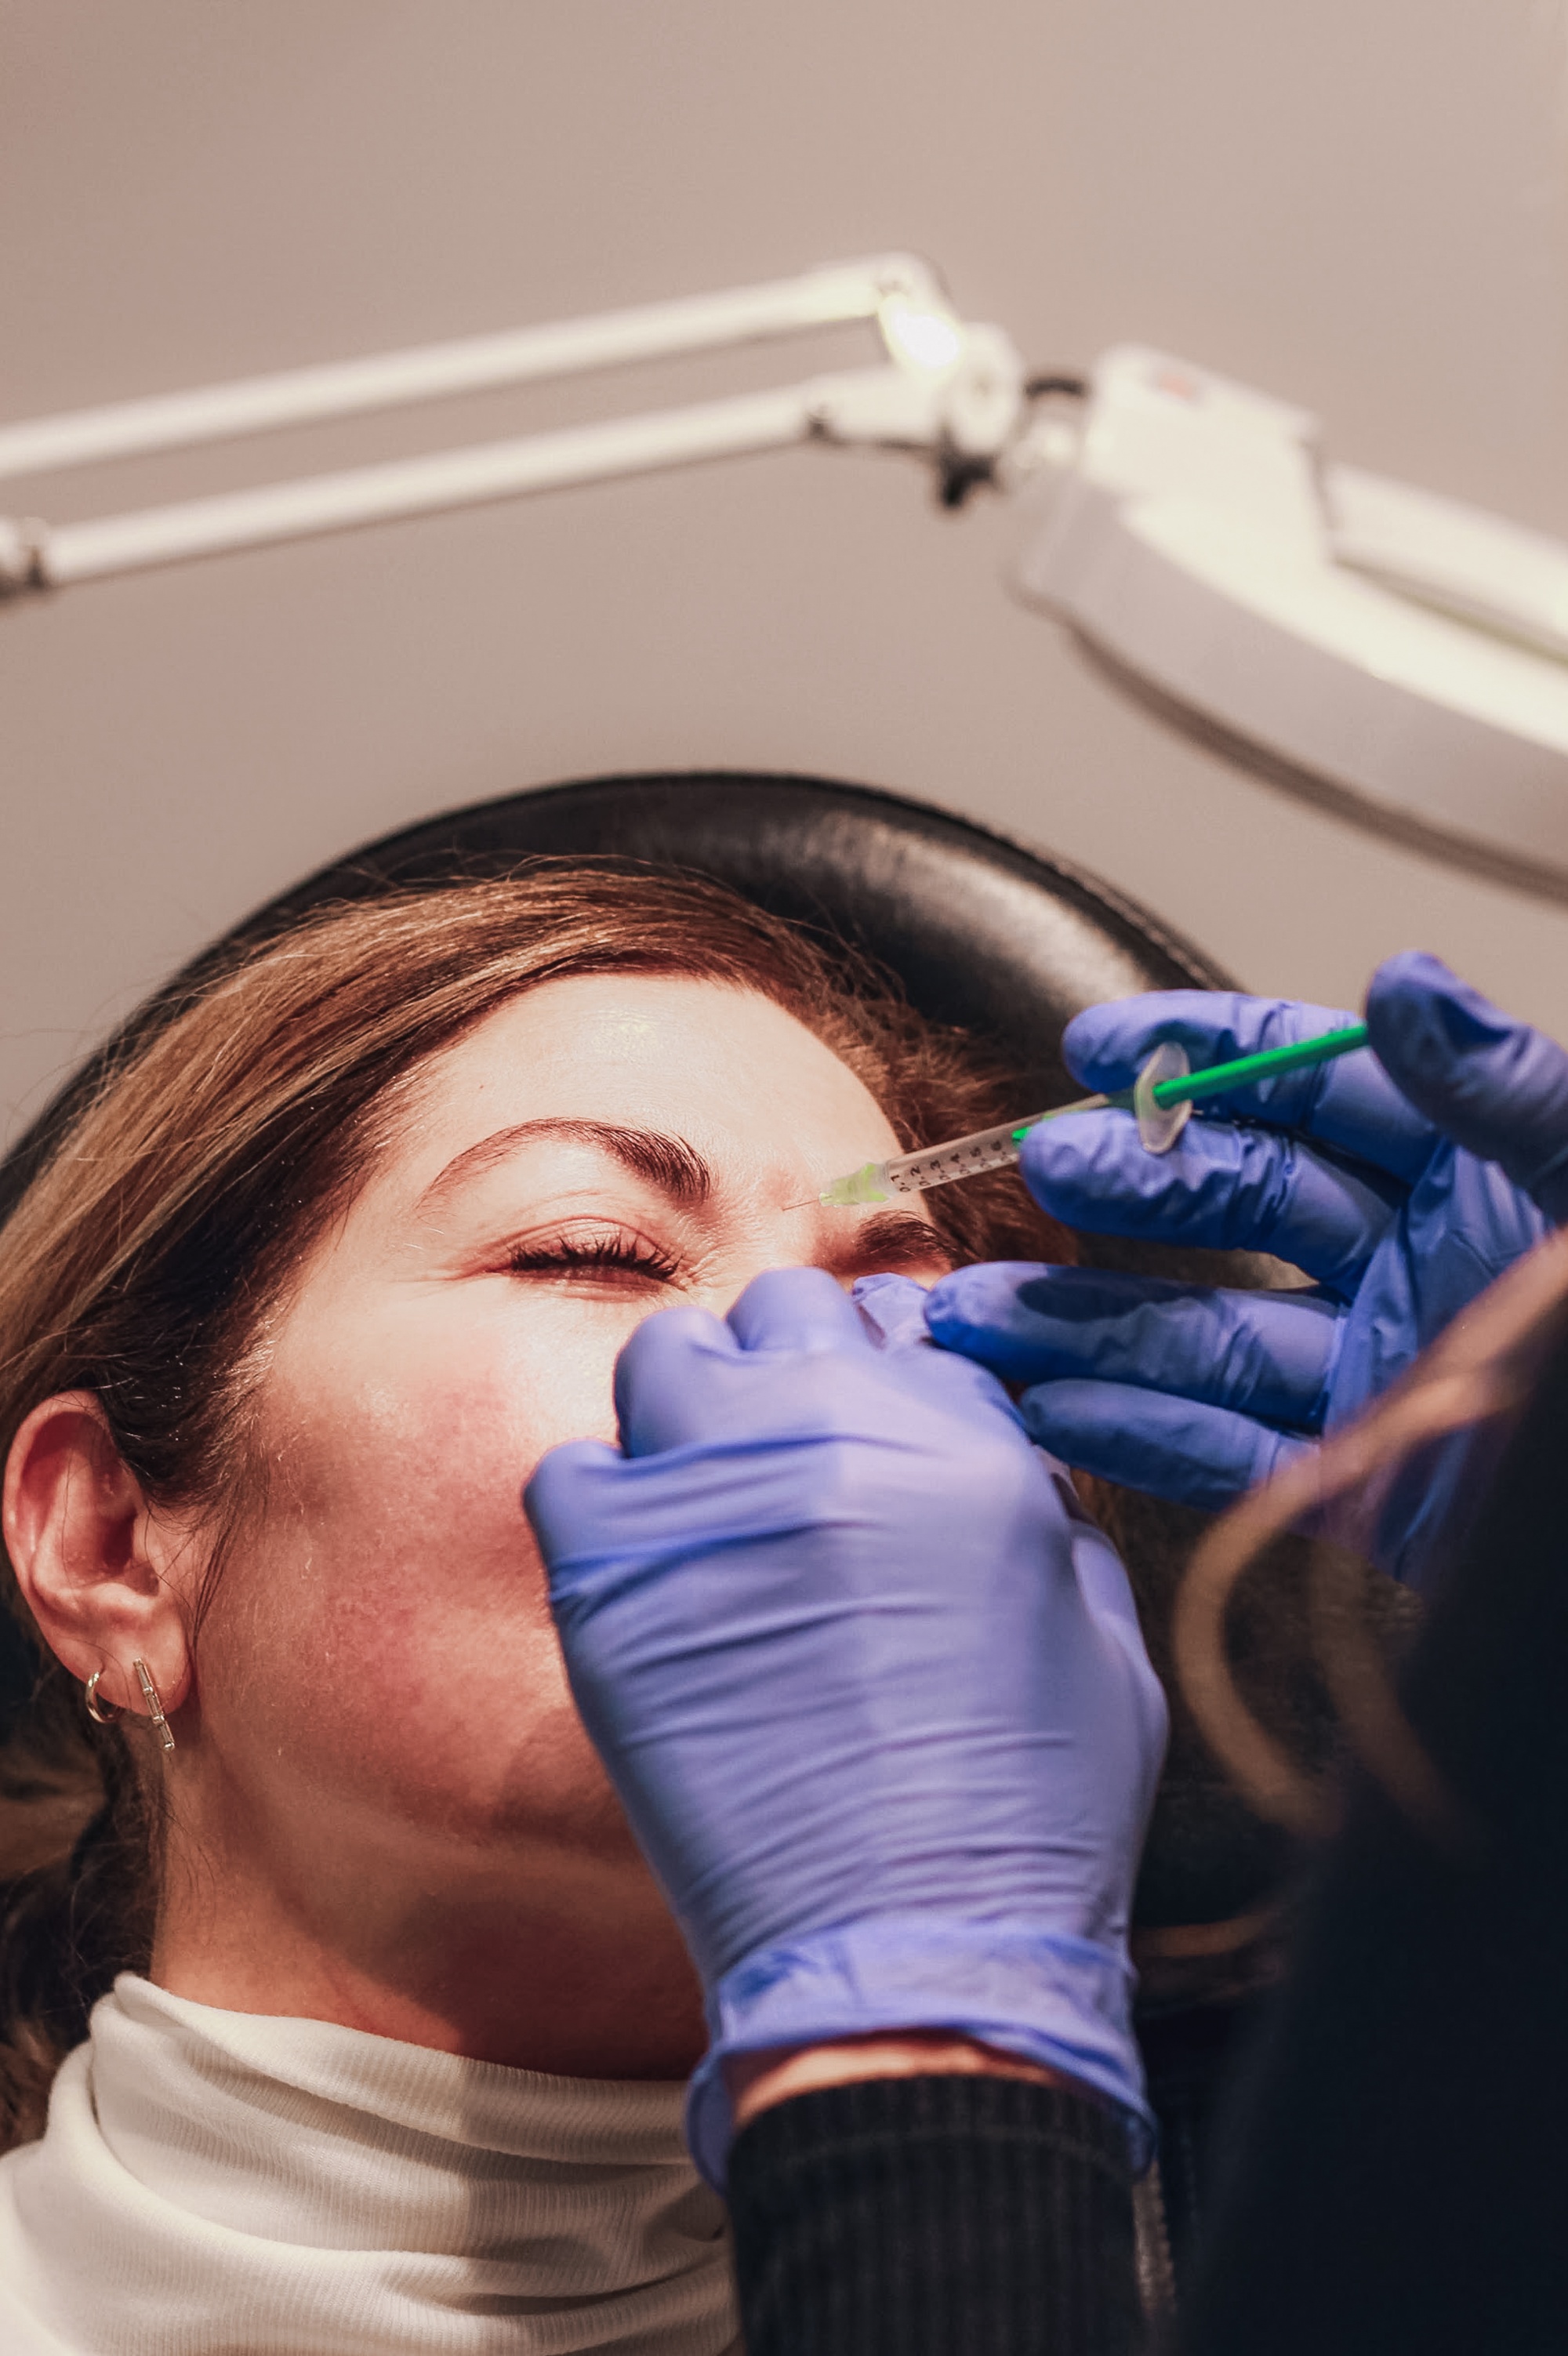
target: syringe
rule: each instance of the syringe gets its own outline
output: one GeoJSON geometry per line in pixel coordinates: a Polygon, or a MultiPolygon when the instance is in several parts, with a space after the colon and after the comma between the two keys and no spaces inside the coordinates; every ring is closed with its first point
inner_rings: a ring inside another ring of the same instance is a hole
{"type": "Polygon", "coordinates": [[[1367,1025],[1358,1024],[1314,1038],[1234,1059],[1192,1074],[1186,1052],[1176,1042],[1165,1042],[1155,1049],[1131,1088],[1110,1094],[1098,1094],[940,1145],[866,1165],[824,1187],[818,1198],[825,1206],[850,1207],[886,1201],[895,1194],[919,1192],[1016,1162],[1024,1138],[1036,1126],[1069,1114],[1122,1108],[1133,1111],[1144,1149],[1153,1153],[1167,1152],[1184,1130],[1195,1103],[1247,1083],[1347,1055],[1367,1044],[1367,1025]]]}

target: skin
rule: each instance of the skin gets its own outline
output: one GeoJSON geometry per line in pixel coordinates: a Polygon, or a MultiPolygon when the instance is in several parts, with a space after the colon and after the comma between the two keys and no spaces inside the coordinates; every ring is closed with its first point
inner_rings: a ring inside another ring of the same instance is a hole
{"type": "MultiPolygon", "coordinates": [[[[197,1644],[189,1628],[208,1540],[195,1516],[151,1509],[114,1451],[91,1394],[63,1394],[34,1410],[12,1448],[4,1497],[7,1545],[44,1636],[78,1679],[103,1665],[100,1700],[146,1714],[131,1663],[146,1661],[178,1743],[160,1762],[170,1804],[169,1851],[151,1976],[171,1992],[238,2011],[322,2019],[488,2062],[577,2075],[642,2078],[684,2075],[703,2048],[698,1991],[679,1934],[642,1863],[571,1702],[520,1491],[542,1451],[567,1437],[615,1435],[610,1378],[618,1350],[644,1315],[681,1301],[723,1312],[757,1272],[814,1262],[843,1280],[888,1268],[931,1281],[949,1263],[919,1213],[826,1212],[811,1199],[825,1178],[897,1148],[891,1128],[857,1078],[794,1019],[758,995],[681,978],[611,974],[547,984],[491,1014],[426,1067],[400,1129],[350,1206],[302,1266],[268,1333],[259,1411],[269,1494],[223,1568],[197,1644]]],[[[904,2040],[842,2075],[908,2065],[973,2067],[975,2048],[904,2040]]],[[[747,2099],[762,2107],[773,2056],[747,2099]]]]}

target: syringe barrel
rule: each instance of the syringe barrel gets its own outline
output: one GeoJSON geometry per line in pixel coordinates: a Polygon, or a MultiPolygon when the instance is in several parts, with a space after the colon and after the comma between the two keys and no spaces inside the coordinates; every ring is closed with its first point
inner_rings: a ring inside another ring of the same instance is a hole
{"type": "Polygon", "coordinates": [[[906,1194],[917,1193],[991,1169],[1017,1162],[1022,1134],[1043,1116],[1036,1115],[1016,1119],[942,1145],[912,1152],[888,1161],[886,1166],[886,1183],[891,1191],[906,1194]]]}

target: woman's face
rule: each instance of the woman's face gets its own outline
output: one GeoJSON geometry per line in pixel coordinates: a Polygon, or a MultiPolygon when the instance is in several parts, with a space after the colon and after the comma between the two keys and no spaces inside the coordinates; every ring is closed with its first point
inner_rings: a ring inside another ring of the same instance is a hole
{"type": "Polygon", "coordinates": [[[342,1907],[352,1941],[429,1938],[441,1920],[469,1927],[561,1913],[568,1950],[585,1920],[650,1942],[673,1938],[572,1704],[520,1494],[541,1454],[566,1438],[616,1435],[610,1387],[616,1354],[641,1318],[680,1301],[724,1312],[757,1271],[812,1261],[843,1280],[891,1268],[930,1280],[949,1261],[923,1216],[822,1210],[813,1199],[825,1178],[898,1148],[890,1126],[857,1077],[798,1023],[762,996],[692,979],[627,974],[569,980],[537,988],[489,1017],[425,1070],[401,1130],[348,1211],[312,1252],[271,1333],[259,1406],[266,1502],[219,1579],[196,1653],[200,1732],[189,1799],[204,1852],[243,1853],[242,1872],[287,1880],[295,1912],[342,1907]]]}

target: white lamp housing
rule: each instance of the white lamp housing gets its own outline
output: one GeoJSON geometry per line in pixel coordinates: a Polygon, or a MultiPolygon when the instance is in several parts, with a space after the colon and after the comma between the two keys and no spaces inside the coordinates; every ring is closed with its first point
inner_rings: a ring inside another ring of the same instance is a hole
{"type": "Polygon", "coordinates": [[[1464,849],[1467,862],[1536,885],[1568,887],[1568,548],[1477,510],[1322,458],[1313,416],[1164,353],[1125,345],[1101,357],[1076,417],[1058,412],[1036,427],[1015,455],[1026,527],[1014,584],[1025,599],[1061,618],[1124,682],[1267,775],[1344,808],[1358,805],[1396,831],[1464,849]]]}

